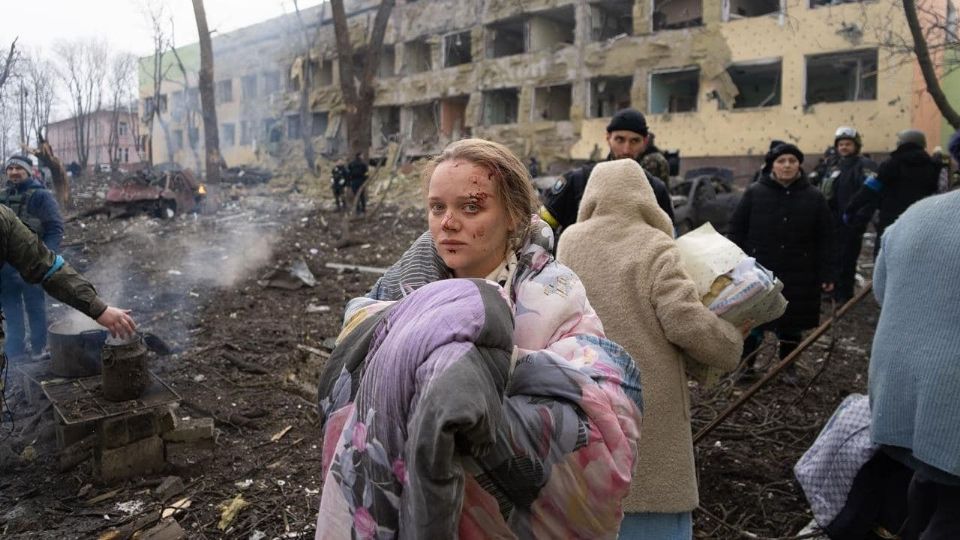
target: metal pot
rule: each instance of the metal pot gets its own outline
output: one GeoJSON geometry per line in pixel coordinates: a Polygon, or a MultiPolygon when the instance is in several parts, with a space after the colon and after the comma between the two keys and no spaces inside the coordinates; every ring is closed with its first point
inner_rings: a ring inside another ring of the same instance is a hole
{"type": "Polygon", "coordinates": [[[58,321],[48,327],[48,344],[51,356],[51,373],[61,377],[85,377],[97,375],[101,372],[101,353],[108,334],[105,329],[99,329],[79,330],[76,325],[70,321],[58,321]]]}
{"type": "Polygon", "coordinates": [[[139,398],[149,385],[150,380],[146,361],[147,351],[141,335],[135,333],[131,338],[124,340],[111,339],[107,341],[103,348],[102,360],[101,388],[104,397],[111,401],[125,401],[139,398]]]}

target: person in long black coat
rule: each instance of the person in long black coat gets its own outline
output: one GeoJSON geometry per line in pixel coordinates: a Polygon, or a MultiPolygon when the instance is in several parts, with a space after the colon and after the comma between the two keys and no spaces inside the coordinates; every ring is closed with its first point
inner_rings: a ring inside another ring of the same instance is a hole
{"type": "Polygon", "coordinates": [[[749,355],[762,343],[764,329],[775,332],[779,340],[779,355],[782,360],[801,342],[803,331],[819,325],[821,293],[833,291],[834,278],[831,262],[833,245],[831,216],[824,196],[804,178],[800,167],[804,154],[793,144],[781,144],[766,154],[771,166],[770,173],[748,188],[733,214],[729,234],[730,238],[748,254],[774,273],[784,284],[783,293],[789,303],[782,317],[752,332],[744,342],[744,358],[749,355]]]}

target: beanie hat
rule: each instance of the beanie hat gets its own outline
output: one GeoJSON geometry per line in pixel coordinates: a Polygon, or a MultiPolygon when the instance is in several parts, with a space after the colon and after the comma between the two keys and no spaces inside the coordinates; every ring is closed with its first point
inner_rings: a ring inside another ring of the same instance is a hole
{"type": "Polygon", "coordinates": [[[804,160],[804,155],[798,147],[789,143],[784,143],[777,146],[767,154],[767,162],[771,164],[779,157],[786,154],[790,154],[796,157],[801,164],[804,160]]]}
{"type": "Polygon", "coordinates": [[[857,152],[859,152],[862,146],[862,139],[860,133],[855,128],[846,126],[840,126],[835,130],[834,148],[840,140],[850,140],[854,142],[857,152]]]}
{"type": "Polygon", "coordinates": [[[33,168],[33,164],[29,157],[29,156],[21,154],[14,154],[9,157],[6,162],[5,167],[16,166],[23,169],[32,175],[33,168]]]}
{"type": "Polygon", "coordinates": [[[617,112],[612,118],[606,129],[607,133],[623,130],[634,132],[644,136],[648,135],[648,128],[644,115],[635,109],[629,108],[617,112]]]}
{"type": "Polygon", "coordinates": [[[787,143],[784,141],[776,139],[772,139],[770,142],[769,146],[768,151],[773,151],[776,147],[787,143]]]}
{"type": "Polygon", "coordinates": [[[909,130],[904,130],[897,133],[897,146],[899,147],[905,144],[913,143],[924,149],[926,146],[926,140],[925,135],[922,131],[914,129],[907,129],[909,130]]]}

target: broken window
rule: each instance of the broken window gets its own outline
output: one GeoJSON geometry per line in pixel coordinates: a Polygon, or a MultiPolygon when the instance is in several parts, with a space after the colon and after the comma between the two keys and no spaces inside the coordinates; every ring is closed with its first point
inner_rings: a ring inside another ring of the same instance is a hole
{"type": "Polygon", "coordinates": [[[290,115],[286,117],[287,135],[288,138],[292,139],[301,138],[301,120],[299,115],[290,115]]]}
{"type": "Polygon", "coordinates": [[[444,36],[443,63],[443,67],[450,67],[472,62],[471,43],[471,36],[469,30],[444,36]]]}
{"type": "Polygon", "coordinates": [[[505,89],[490,90],[483,92],[483,119],[485,125],[511,124],[517,122],[518,115],[519,95],[519,88],[507,88],[505,89]]]}
{"type": "Polygon", "coordinates": [[[652,16],[653,31],[676,29],[698,26],[702,26],[702,0],[653,0],[654,10],[652,16]]]}
{"type": "Polygon", "coordinates": [[[778,61],[759,64],[744,64],[730,66],[727,71],[739,92],[733,104],[733,108],[767,107],[780,105],[781,99],[781,85],[782,61],[778,61]]]}
{"type": "Polygon", "coordinates": [[[536,88],[534,95],[533,120],[563,121],[570,119],[570,114],[572,86],[570,84],[536,88]]]}
{"type": "Polygon", "coordinates": [[[592,118],[613,116],[618,111],[630,107],[631,97],[632,77],[598,77],[590,80],[589,108],[588,115],[592,118]]]}
{"type": "Polygon", "coordinates": [[[381,51],[379,67],[376,75],[380,78],[384,78],[393,77],[395,74],[395,48],[390,45],[384,45],[381,51]]]}
{"type": "Polygon", "coordinates": [[[529,46],[528,51],[535,51],[547,49],[559,44],[573,44],[576,24],[575,11],[573,4],[565,7],[533,13],[528,22],[529,46]]]}
{"type": "Polygon", "coordinates": [[[372,133],[374,146],[379,147],[383,146],[388,142],[397,140],[400,130],[400,108],[396,106],[375,107],[372,119],[372,133]]]}
{"type": "Polygon", "coordinates": [[[183,130],[178,129],[173,131],[173,142],[172,146],[174,151],[181,150],[183,147],[183,130]]]}
{"type": "Polygon", "coordinates": [[[281,87],[281,79],[280,72],[276,71],[263,73],[264,85],[264,91],[266,95],[269,95],[280,91],[281,87]]]}
{"type": "Polygon", "coordinates": [[[411,124],[410,131],[410,137],[413,143],[422,145],[436,142],[438,139],[438,127],[437,116],[435,108],[436,103],[429,103],[410,107],[411,124]]]}
{"type": "Polygon", "coordinates": [[[805,104],[810,105],[817,103],[868,100],[876,99],[877,89],[877,49],[806,56],[806,93],[805,104]]]}
{"type": "Polygon", "coordinates": [[[824,6],[838,5],[850,3],[858,3],[864,0],[810,0],[810,8],[814,8],[824,6]]]}
{"type": "Polygon", "coordinates": [[[257,76],[253,74],[242,77],[241,81],[242,99],[247,100],[252,99],[257,97],[257,76]]]}
{"type": "Polygon", "coordinates": [[[240,146],[249,146],[252,142],[252,135],[251,122],[244,120],[240,122],[241,133],[240,136],[240,146]]]}
{"type": "Polygon", "coordinates": [[[633,0],[612,0],[614,1],[595,2],[590,4],[591,41],[597,41],[607,40],[619,35],[632,35],[633,29],[633,0]]]}
{"type": "Polygon", "coordinates": [[[954,44],[960,41],[960,34],[958,34],[958,30],[960,30],[960,16],[958,16],[958,11],[952,0],[947,0],[946,19],[946,24],[944,29],[945,33],[945,43],[954,44]]]}
{"type": "Polygon", "coordinates": [[[519,54],[526,52],[526,25],[522,18],[515,18],[496,22],[486,27],[486,58],[497,58],[519,54]]]}
{"type": "Polygon", "coordinates": [[[328,126],[329,118],[329,112],[314,112],[312,115],[312,136],[321,136],[325,135],[328,126]]]}
{"type": "Polygon", "coordinates": [[[217,103],[229,103],[233,101],[232,88],[232,79],[226,79],[217,82],[216,85],[215,95],[217,103]]]}
{"type": "Polygon", "coordinates": [[[440,103],[440,131],[444,136],[453,140],[457,140],[465,136],[469,135],[469,131],[466,127],[466,111],[469,100],[469,96],[459,96],[455,97],[442,99],[440,103]]]}
{"type": "Polygon", "coordinates": [[[222,146],[226,148],[234,146],[235,142],[235,124],[231,123],[225,123],[221,124],[220,135],[220,142],[222,146]]]}
{"type": "Polygon", "coordinates": [[[283,128],[282,124],[279,124],[277,120],[273,118],[268,118],[263,120],[263,131],[268,141],[272,143],[277,143],[281,141],[283,137],[283,128]]]}
{"type": "Polygon", "coordinates": [[[322,61],[318,77],[318,83],[320,87],[333,85],[333,64],[332,60],[327,59],[322,61]]]}
{"type": "Polygon", "coordinates": [[[419,38],[405,43],[403,50],[403,65],[402,70],[404,75],[409,75],[428,71],[432,68],[430,44],[423,38],[419,38]]]}
{"type": "Polygon", "coordinates": [[[673,113],[680,112],[692,112],[697,110],[697,99],[699,91],[699,68],[655,73],[650,75],[649,109],[651,114],[673,113]]]}
{"type": "Polygon", "coordinates": [[[727,21],[779,13],[781,10],[781,0],[723,0],[723,18],[727,21]]]}
{"type": "Polygon", "coordinates": [[[286,90],[289,92],[295,92],[300,90],[302,67],[295,61],[288,70],[286,90]],[[297,74],[294,76],[294,68],[297,67],[297,74]]]}

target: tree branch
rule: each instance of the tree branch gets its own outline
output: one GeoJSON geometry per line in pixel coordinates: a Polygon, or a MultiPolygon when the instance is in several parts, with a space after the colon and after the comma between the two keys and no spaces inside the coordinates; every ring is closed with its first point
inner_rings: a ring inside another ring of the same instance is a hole
{"type": "Polygon", "coordinates": [[[940,85],[935,68],[930,57],[929,50],[918,18],[915,0],[903,0],[904,11],[914,44],[914,51],[929,94],[948,123],[955,129],[960,129],[960,116],[947,99],[940,85]]]}
{"type": "Polygon", "coordinates": [[[11,44],[9,52],[5,63],[4,64],[2,73],[0,73],[0,88],[3,87],[9,75],[12,66],[16,60],[16,43],[19,38],[15,38],[11,44]]]}

